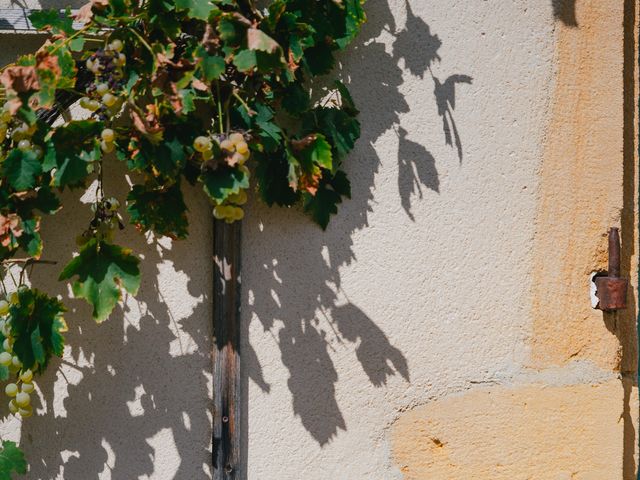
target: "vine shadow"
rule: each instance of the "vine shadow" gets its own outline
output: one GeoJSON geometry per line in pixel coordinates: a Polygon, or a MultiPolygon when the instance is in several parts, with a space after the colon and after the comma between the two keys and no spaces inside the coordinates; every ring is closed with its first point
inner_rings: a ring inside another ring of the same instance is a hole
{"type": "MultiPolygon", "coordinates": [[[[340,213],[333,217],[325,233],[304,219],[298,210],[270,210],[264,206],[253,204],[244,224],[243,251],[252,253],[252,263],[243,265],[243,351],[251,348],[248,338],[254,322],[259,322],[263,334],[272,336],[280,351],[280,358],[288,373],[287,387],[291,395],[293,412],[310,435],[321,446],[328,444],[341,432],[348,428],[336,397],[336,386],[340,376],[332,355],[349,350],[373,388],[382,388],[395,375],[411,383],[408,360],[377,324],[381,315],[351,301],[343,285],[340,270],[356,261],[354,239],[356,233],[370,226],[369,215],[375,207],[374,191],[382,160],[374,145],[387,132],[394,129],[398,139],[398,189],[402,207],[413,221],[412,199],[421,196],[424,188],[438,192],[440,185],[435,158],[425,146],[409,138],[409,133],[401,124],[401,116],[412,110],[401,90],[406,73],[433,81],[434,105],[442,118],[445,143],[454,146],[462,161],[462,143],[453,118],[456,85],[471,83],[471,76],[455,74],[441,83],[431,69],[432,64],[441,60],[439,52],[442,42],[425,21],[414,15],[408,2],[406,27],[399,32],[387,1],[366,4],[368,20],[358,38],[341,57],[337,74],[350,90],[361,112],[362,136],[345,166],[352,183],[352,198],[340,206],[340,213]],[[393,48],[391,53],[380,38],[384,31],[394,36],[393,48]]],[[[269,383],[264,377],[258,357],[245,358],[243,380],[246,399],[249,380],[259,379],[260,390],[268,393],[269,383]]],[[[242,417],[246,419],[249,413],[246,405],[242,417]]],[[[363,259],[358,264],[365,266],[370,259],[363,259]]],[[[244,447],[248,449],[248,438],[243,438],[244,447]]]]}
{"type": "MultiPolygon", "coordinates": [[[[42,395],[36,405],[40,414],[22,423],[22,445],[30,464],[29,479],[151,478],[202,479],[211,478],[211,378],[212,318],[210,289],[213,267],[206,259],[211,258],[211,222],[196,222],[211,210],[200,193],[187,188],[187,199],[191,212],[191,240],[173,243],[167,239],[149,242],[130,226],[115,240],[141,256],[142,283],[136,298],[126,296],[124,306],[118,306],[109,319],[99,326],[91,319],[91,308],[83,300],[72,300],[66,283],[56,281],[69,253],[75,250],[74,236],[86,228],[92,215],[87,205],[78,204],[79,192],[65,192],[62,203],[69,206],[43,222],[42,235],[47,239],[43,258],[59,261],[58,265],[37,267],[32,277],[35,286],[53,295],[61,295],[70,311],[65,315],[69,327],[64,359],[53,363],[45,376],[36,379],[42,395]]],[[[128,189],[121,164],[115,160],[106,170],[112,172],[105,180],[105,191],[123,200],[128,189]]]]}
{"type": "Polygon", "coordinates": [[[578,27],[578,24],[576,14],[576,4],[577,0],[551,0],[554,16],[557,19],[563,22],[567,26],[574,27],[578,27]]]}

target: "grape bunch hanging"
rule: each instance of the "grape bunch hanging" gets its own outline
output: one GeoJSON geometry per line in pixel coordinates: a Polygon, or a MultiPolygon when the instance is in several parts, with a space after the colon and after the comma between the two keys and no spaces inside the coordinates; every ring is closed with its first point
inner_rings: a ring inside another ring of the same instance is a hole
{"type": "Polygon", "coordinates": [[[198,185],[211,203],[212,216],[223,224],[243,220],[246,204],[252,197],[267,204],[299,209],[324,229],[351,191],[344,165],[360,134],[358,111],[346,85],[329,77],[336,63],[335,56],[355,39],[365,19],[362,0],[274,0],[261,10],[252,3],[222,0],[143,2],[135,0],[92,0],[73,17],[53,11],[33,12],[31,23],[51,36],[40,49],[19,59],[0,73],[0,251],[4,280],[0,304],[0,380],[5,381],[9,410],[24,419],[32,414],[31,397],[36,388],[33,377],[44,372],[52,357],[63,355],[66,309],[62,302],[37,289],[38,277],[26,273],[43,261],[43,254],[65,262],[58,279],[69,282],[74,297],[88,301],[94,320],[105,321],[126,292],[135,296],[140,284],[139,258],[130,249],[117,244],[117,233],[129,223],[142,232],[181,240],[188,235],[189,219],[182,191],[184,184],[198,185]],[[60,191],[90,189],[95,197],[85,231],[75,233],[78,252],[48,252],[40,231],[41,220],[62,208],[60,191]],[[115,198],[102,181],[119,161],[134,181],[125,198],[115,198]],[[80,108],[76,119],[62,112],[76,103],[80,108]],[[18,281],[10,282],[8,270],[19,270],[18,281]]]}

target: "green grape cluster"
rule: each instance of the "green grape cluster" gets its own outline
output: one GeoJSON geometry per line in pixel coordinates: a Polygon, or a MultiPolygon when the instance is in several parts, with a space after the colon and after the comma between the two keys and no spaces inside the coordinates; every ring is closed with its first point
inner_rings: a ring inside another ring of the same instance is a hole
{"type": "MultiPolygon", "coordinates": [[[[248,174],[248,170],[245,164],[250,158],[250,150],[244,134],[240,132],[234,132],[228,135],[199,136],[194,140],[193,147],[201,156],[203,169],[209,168],[216,169],[220,164],[239,168],[248,174]]],[[[230,223],[244,218],[244,210],[240,207],[247,202],[247,195],[245,189],[231,195],[222,203],[215,205],[213,212],[215,218],[230,223]]]]}
{"type": "Polygon", "coordinates": [[[3,152],[1,146],[6,140],[10,140],[9,149],[17,148],[23,151],[32,151],[36,153],[37,158],[41,158],[45,152],[40,145],[34,144],[32,138],[37,130],[37,125],[30,125],[20,120],[11,113],[8,101],[0,110],[0,154],[3,152]]]}
{"type": "Polygon", "coordinates": [[[122,52],[124,45],[121,40],[115,39],[104,48],[98,50],[86,60],[86,68],[95,75],[95,82],[89,85],[86,90],[87,96],[80,98],[80,107],[96,113],[99,119],[104,120],[115,115],[121,107],[124,100],[121,93],[124,75],[123,68],[126,64],[126,55],[122,52]]]}
{"type": "MultiPolygon", "coordinates": [[[[16,381],[9,383],[5,386],[5,394],[10,397],[9,408],[10,412],[15,415],[19,415],[23,418],[27,418],[33,415],[33,410],[31,404],[31,395],[35,390],[35,386],[33,380],[33,372],[29,369],[24,369],[20,359],[14,354],[13,349],[14,340],[11,334],[11,327],[7,317],[10,305],[6,300],[0,300],[0,331],[5,338],[2,345],[2,350],[0,353],[0,365],[7,368],[10,373],[17,375],[16,381]]],[[[19,299],[15,292],[11,297],[11,303],[16,303],[19,299]]]]}
{"type": "Polygon", "coordinates": [[[91,206],[94,213],[94,217],[90,223],[89,227],[80,235],[76,239],[76,243],[79,247],[84,245],[93,238],[103,241],[112,242],[116,230],[120,230],[124,228],[124,224],[121,217],[118,212],[121,203],[114,197],[100,199],[91,206]]]}

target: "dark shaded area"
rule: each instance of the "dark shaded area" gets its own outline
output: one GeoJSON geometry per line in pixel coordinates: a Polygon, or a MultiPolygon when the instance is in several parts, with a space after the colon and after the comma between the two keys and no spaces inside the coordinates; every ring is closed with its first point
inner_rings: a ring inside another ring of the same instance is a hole
{"type": "MultiPolygon", "coordinates": [[[[245,222],[243,251],[255,256],[250,267],[245,261],[245,289],[243,297],[245,332],[251,319],[259,321],[266,335],[272,334],[280,349],[281,360],[290,373],[287,384],[292,396],[293,409],[304,427],[321,446],[329,443],[340,431],[348,428],[336,397],[338,372],[332,359],[334,351],[353,350],[354,366],[362,370],[374,388],[382,388],[396,374],[410,382],[409,364],[401,349],[393,343],[376,323],[376,317],[385,313],[372,311],[371,307],[354,304],[342,286],[340,270],[355,261],[354,234],[369,226],[369,214],[374,208],[375,178],[382,162],[374,146],[381,136],[394,128],[398,136],[398,186],[402,207],[413,220],[412,197],[422,197],[424,189],[439,191],[439,181],[435,158],[424,145],[408,138],[408,130],[401,126],[400,117],[411,109],[400,89],[407,71],[422,79],[434,63],[442,60],[439,51],[443,43],[424,21],[413,14],[408,3],[407,27],[399,32],[387,2],[369,2],[367,6],[368,22],[354,44],[348,48],[341,59],[340,77],[348,86],[361,112],[362,136],[345,166],[352,183],[352,199],[340,206],[340,215],[334,216],[326,232],[322,233],[313,225],[303,221],[296,211],[273,213],[260,206],[245,222]],[[391,54],[378,38],[383,31],[392,33],[395,37],[391,54]],[[276,242],[273,238],[286,238],[286,242],[276,242]]],[[[437,90],[433,101],[442,110],[440,114],[461,157],[462,144],[453,119],[456,85],[471,83],[471,78],[465,75],[453,76],[440,83],[431,71],[437,90]]],[[[258,359],[245,357],[245,379],[256,377],[263,392],[269,388],[263,377],[258,359]]],[[[246,337],[241,348],[251,348],[246,337]]]]}
{"type": "Polygon", "coordinates": [[[578,27],[576,15],[576,0],[551,0],[553,11],[555,18],[563,22],[565,25],[573,27],[578,27]]]}
{"type": "Polygon", "coordinates": [[[467,75],[451,75],[442,83],[439,79],[432,74],[434,85],[434,94],[438,108],[438,113],[441,117],[443,122],[443,130],[446,144],[453,147],[455,145],[460,162],[462,162],[463,156],[462,144],[453,114],[455,107],[455,92],[456,84],[472,84],[472,78],[467,75]]]}
{"type": "Polygon", "coordinates": [[[381,386],[387,383],[387,378],[399,372],[405,380],[409,381],[408,364],[401,351],[389,344],[384,333],[372,320],[353,304],[349,303],[345,305],[334,308],[332,312],[332,318],[336,325],[339,332],[345,340],[356,345],[356,355],[369,379],[374,386],[381,386]]]}
{"type": "Polygon", "coordinates": [[[439,182],[438,173],[435,164],[435,159],[429,151],[422,145],[407,139],[407,132],[404,128],[400,127],[398,131],[399,144],[398,153],[398,185],[401,198],[401,203],[405,211],[411,220],[415,220],[414,216],[411,211],[411,200],[416,194],[420,200],[423,198],[423,186],[436,192],[439,192],[439,182]]]}

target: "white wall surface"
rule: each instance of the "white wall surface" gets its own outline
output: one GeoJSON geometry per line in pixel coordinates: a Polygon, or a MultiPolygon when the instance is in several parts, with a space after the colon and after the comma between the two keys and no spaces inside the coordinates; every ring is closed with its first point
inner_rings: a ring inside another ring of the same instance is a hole
{"type": "Polygon", "coordinates": [[[403,409],[467,388],[473,383],[509,382],[520,375],[527,348],[529,296],[538,168],[541,163],[544,128],[554,69],[553,13],[550,1],[510,1],[506,2],[417,0],[368,1],[369,21],[356,45],[342,57],[342,72],[361,111],[363,138],[345,166],[353,181],[353,196],[323,234],[298,213],[253,206],[245,223],[244,312],[249,341],[242,345],[248,359],[249,479],[383,479],[402,478],[389,456],[389,427],[403,409]]]}

